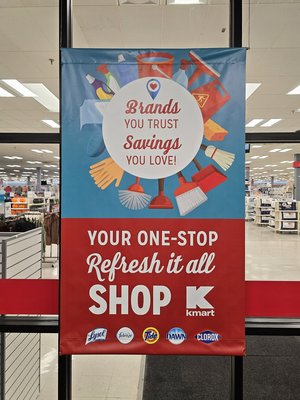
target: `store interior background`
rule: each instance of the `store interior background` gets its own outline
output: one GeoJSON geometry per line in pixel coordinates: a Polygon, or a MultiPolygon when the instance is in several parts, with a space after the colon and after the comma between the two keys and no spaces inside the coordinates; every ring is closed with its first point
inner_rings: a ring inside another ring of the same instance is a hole
{"type": "MultiPolygon", "coordinates": [[[[43,192],[48,192],[46,200],[39,204],[31,202],[27,209],[41,209],[42,213],[56,211],[59,203],[59,145],[51,143],[33,143],[29,144],[4,142],[5,135],[32,134],[59,134],[59,19],[58,0],[1,0],[0,5],[0,133],[2,142],[0,146],[0,178],[1,190],[10,185],[13,193],[17,187],[28,188],[22,192],[25,198],[29,190],[36,193],[35,198],[44,197],[43,192]],[[6,80],[17,80],[34,93],[35,97],[22,94],[6,80]]],[[[86,48],[184,48],[229,47],[229,0],[205,0],[191,4],[181,4],[175,0],[157,1],[74,0],[73,25],[73,47],[86,48]]],[[[299,33],[300,1],[264,0],[243,3],[243,46],[247,47],[247,71],[246,132],[265,135],[276,133],[292,134],[300,129],[300,90],[294,94],[287,94],[300,85],[300,37],[299,33]]],[[[269,215],[272,210],[272,202],[295,199],[295,185],[299,174],[293,166],[294,154],[300,154],[300,143],[252,143],[246,157],[246,169],[245,196],[253,198],[246,224],[246,280],[300,280],[300,206],[297,202],[296,216],[292,218],[291,232],[273,231],[266,222],[261,224],[260,206],[255,199],[270,198],[269,215]]],[[[74,356],[73,399],[134,399],[141,398],[144,376],[144,356],[74,356]]],[[[42,334],[41,390],[38,398],[45,400],[57,398],[57,336],[42,334]]],[[[41,270],[44,278],[58,279],[57,247],[50,246],[41,270]]],[[[80,201],[80,192],[78,198],[73,201],[80,201]]]]}

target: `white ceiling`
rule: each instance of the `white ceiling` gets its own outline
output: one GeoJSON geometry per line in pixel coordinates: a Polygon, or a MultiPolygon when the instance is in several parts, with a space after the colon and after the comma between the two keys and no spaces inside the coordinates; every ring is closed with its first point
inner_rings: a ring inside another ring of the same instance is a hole
{"type": "MultiPolygon", "coordinates": [[[[117,0],[74,0],[74,19],[73,23],[74,47],[181,47],[185,48],[200,47],[228,47],[229,9],[227,0],[208,1],[206,5],[181,6],[151,5],[136,6],[132,5],[118,7],[117,0]]],[[[282,121],[270,128],[247,128],[248,132],[290,132],[300,129],[300,113],[292,113],[295,109],[300,108],[300,95],[290,96],[285,94],[300,83],[300,37],[299,33],[300,7],[299,1],[262,0],[244,4],[243,34],[243,45],[250,48],[247,53],[247,82],[261,82],[262,86],[247,100],[247,121],[256,118],[282,118],[282,121]]],[[[41,82],[58,97],[59,91],[58,74],[59,70],[58,41],[58,0],[0,0],[0,79],[15,78],[24,83],[41,82]],[[51,66],[50,57],[56,61],[51,66]]],[[[11,98],[0,98],[0,132],[59,132],[42,124],[41,119],[53,119],[58,122],[58,113],[49,112],[32,98],[17,97],[11,98]]]]}

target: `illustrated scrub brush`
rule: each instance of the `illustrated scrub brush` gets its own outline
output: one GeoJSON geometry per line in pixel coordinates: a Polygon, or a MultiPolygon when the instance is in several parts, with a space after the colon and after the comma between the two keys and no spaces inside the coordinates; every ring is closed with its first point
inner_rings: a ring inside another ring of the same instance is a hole
{"type": "Polygon", "coordinates": [[[211,164],[203,168],[199,162],[195,157],[193,161],[195,165],[198,170],[199,171],[192,176],[192,181],[194,181],[205,193],[219,185],[226,180],[227,180],[227,176],[218,170],[215,166],[211,165],[211,164]]]}
{"type": "Polygon", "coordinates": [[[121,204],[125,207],[132,210],[139,210],[147,207],[151,199],[150,195],[144,193],[144,189],[143,188],[140,184],[140,178],[136,176],[136,182],[130,186],[129,186],[127,190],[119,190],[119,199],[121,204]]]}
{"type": "Polygon", "coordinates": [[[158,179],[158,194],[157,196],[153,198],[149,206],[149,209],[173,209],[173,205],[170,199],[165,195],[164,190],[164,179],[162,178],[160,179],[158,179]]]}
{"type": "Polygon", "coordinates": [[[124,174],[124,170],[120,167],[115,162],[112,158],[108,158],[90,166],[90,174],[94,180],[96,185],[104,191],[112,182],[116,181],[115,187],[118,187],[124,174]]]}
{"type": "Polygon", "coordinates": [[[212,159],[225,171],[229,169],[233,163],[235,158],[235,154],[220,149],[216,147],[211,145],[207,146],[202,144],[200,148],[204,151],[206,156],[212,159]]]}
{"type": "Polygon", "coordinates": [[[182,172],[178,172],[177,175],[179,180],[180,186],[174,191],[174,195],[178,206],[179,212],[182,217],[186,215],[194,210],[207,200],[207,196],[205,194],[196,183],[192,182],[187,182],[183,176],[182,172]]]}

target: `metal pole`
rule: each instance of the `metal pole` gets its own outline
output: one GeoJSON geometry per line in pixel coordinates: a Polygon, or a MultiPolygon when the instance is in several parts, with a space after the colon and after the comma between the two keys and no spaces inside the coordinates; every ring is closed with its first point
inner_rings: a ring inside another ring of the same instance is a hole
{"type": "Polygon", "coordinates": [[[230,0],[230,9],[229,14],[230,12],[229,31],[229,46],[232,47],[242,47],[242,0],[230,0]]]}
{"type": "Polygon", "coordinates": [[[72,356],[70,355],[64,356],[59,356],[58,367],[58,400],[71,400],[72,398],[72,356]]]}
{"type": "Polygon", "coordinates": [[[60,0],[60,7],[59,26],[60,40],[59,42],[60,48],[72,48],[72,11],[73,9],[72,0],[60,0]]]}
{"type": "MultiPolygon", "coordinates": [[[[59,48],[72,48],[72,15],[73,7],[72,0],[59,0],[59,48]]],[[[58,400],[72,400],[72,355],[63,356],[59,355],[58,358],[59,358],[58,365],[59,363],[58,378],[58,400]]],[[[62,73],[61,52],[60,54],[60,66],[59,70],[60,92],[60,125],[62,120],[61,110],[62,98],[62,73]]],[[[61,147],[60,145],[60,172],[61,170],[61,147]]],[[[60,144],[61,142],[61,137],[62,133],[60,127],[60,144]]],[[[60,221],[60,238],[61,236],[61,219],[60,221]]],[[[61,183],[60,185],[60,200],[61,198],[61,183]]],[[[59,305],[60,303],[60,293],[59,295],[59,305]]],[[[58,253],[61,254],[61,251],[58,253]]],[[[61,272],[60,277],[61,279],[61,272]]]]}
{"type": "Polygon", "coordinates": [[[231,356],[231,376],[230,399],[233,400],[242,400],[243,398],[243,357],[241,356],[231,356]]]}

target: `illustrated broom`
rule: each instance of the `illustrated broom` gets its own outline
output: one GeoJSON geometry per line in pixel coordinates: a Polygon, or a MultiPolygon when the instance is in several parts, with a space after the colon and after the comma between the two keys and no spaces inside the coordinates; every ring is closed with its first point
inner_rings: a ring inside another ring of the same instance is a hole
{"type": "Polygon", "coordinates": [[[177,174],[180,185],[174,192],[174,195],[178,206],[179,212],[182,217],[186,215],[194,210],[207,200],[207,196],[205,194],[196,183],[192,182],[187,182],[183,176],[182,172],[178,172],[177,174]]]}
{"type": "Polygon", "coordinates": [[[216,147],[211,145],[207,146],[202,144],[200,147],[205,153],[206,156],[212,159],[225,171],[230,168],[233,163],[235,158],[235,154],[220,149],[216,147]]]}
{"type": "Polygon", "coordinates": [[[147,207],[150,202],[151,198],[151,196],[147,194],[144,193],[144,189],[143,188],[140,184],[140,178],[136,176],[136,182],[130,186],[129,186],[127,190],[119,190],[119,199],[121,204],[125,207],[132,210],[139,210],[144,208],[147,207]]]}

